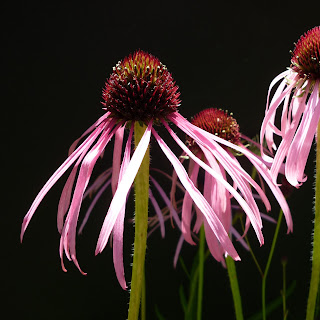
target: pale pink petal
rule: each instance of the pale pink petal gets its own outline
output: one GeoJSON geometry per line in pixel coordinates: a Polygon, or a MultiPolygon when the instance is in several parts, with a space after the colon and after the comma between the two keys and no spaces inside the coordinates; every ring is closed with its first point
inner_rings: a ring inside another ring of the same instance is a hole
{"type": "MultiPolygon", "coordinates": [[[[182,222],[181,227],[182,234],[183,234],[186,241],[192,245],[196,245],[191,236],[191,230],[192,208],[192,199],[189,193],[186,191],[184,196],[182,208],[182,213],[181,218],[182,222]]],[[[195,186],[197,181],[199,169],[199,165],[193,161],[191,160],[190,159],[189,166],[189,173],[190,179],[193,183],[195,186]]]]}
{"type": "Polygon", "coordinates": [[[102,116],[92,125],[77,139],[76,139],[70,147],[68,152],[68,156],[69,155],[75,150],[76,146],[81,139],[88,134],[103,121],[107,119],[110,114],[110,112],[107,112],[102,116]]]}
{"type": "Polygon", "coordinates": [[[176,268],[177,263],[182,247],[184,241],[184,237],[185,236],[181,235],[178,242],[175,253],[174,258],[174,264],[173,262],[174,268],[176,268]]]}
{"type": "Polygon", "coordinates": [[[235,237],[237,241],[239,241],[244,248],[248,251],[250,251],[250,248],[249,247],[243,238],[233,226],[231,226],[230,230],[231,234],[235,237]]]}
{"type": "MultiPolygon", "coordinates": [[[[215,171],[210,168],[215,165],[216,161],[212,155],[210,151],[203,147],[202,146],[202,151],[205,152],[205,156],[210,164],[210,167],[197,158],[173,132],[168,126],[167,129],[171,135],[179,145],[188,155],[191,158],[207,171],[214,177],[223,184],[228,191],[232,194],[242,207],[246,213],[250,217],[257,235],[259,242],[263,245],[263,236],[261,230],[261,220],[257,220],[257,216],[261,216],[255,212],[254,212],[248,204],[232,186],[215,171]]],[[[186,133],[194,139],[195,135],[191,132],[191,133],[188,132],[186,133]]],[[[184,124],[183,130],[187,130],[188,124],[184,124]]],[[[208,143],[213,144],[209,140],[203,137],[208,143]]],[[[254,204],[254,208],[257,207],[253,199],[254,204]]],[[[252,205],[252,200],[249,204],[252,205]]],[[[198,127],[192,126],[196,128],[198,127]]]]}
{"type": "Polygon", "coordinates": [[[156,212],[156,216],[157,215],[160,227],[162,239],[163,238],[165,237],[165,229],[164,218],[161,210],[150,188],[149,191],[149,198],[156,212]]]}
{"type": "Polygon", "coordinates": [[[91,146],[104,128],[105,124],[102,124],[76,149],[54,173],[43,187],[33,202],[29,210],[24,218],[22,225],[20,238],[22,242],[24,233],[35,211],[42,200],[46,194],[56,182],[73,163],[87,148],[91,146]]]}
{"type": "Polygon", "coordinates": [[[289,207],[285,198],[279,187],[273,181],[269,171],[267,167],[250,151],[246,149],[244,154],[255,167],[257,170],[261,175],[268,185],[273,194],[274,195],[283,211],[286,221],[288,228],[288,232],[293,230],[293,225],[292,218],[289,207]]]}
{"type": "Polygon", "coordinates": [[[156,188],[159,193],[164,201],[166,205],[169,209],[172,216],[176,223],[180,230],[181,228],[181,222],[177,213],[168,197],[163,189],[155,179],[151,176],[150,175],[150,180],[156,188]]]}
{"type": "Polygon", "coordinates": [[[319,85],[319,79],[315,84],[314,89],[310,97],[305,111],[299,127],[291,144],[288,152],[286,164],[286,177],[289,183],[294,186],[298,186],[299,182],[303,182],[307,179],[304,176],[304,172],[306,164],[310,151],[313,140],[319,120],[320,116],[320,103],[319,92],[317,89],[319,85]]]}
{"type": "Polygon", "coordinates": [[[79,266],[78,262],[76,258],[76,251],[75,246],[76,240],[76,228],[80,209],[83,197],[84,191],[89,181],[94,166],[97,160],[101,153],[116,131],[120,125],[119,125],[114,129],[112,130],[113,126],[115,125],[116,121],[111,121],[108,127],[104,131],[95,145],[88,153],[85,157],[82,163],[76,185],[74,193],[67,217],[64,226],[61,237],[60,254],[61,256],[61,251],[62,243],[66,255],[70,260],[70,256],[75,264],[79,269],[82,272],[79,266]]]}
{"type": "Polygon", "coordinates": [[[119,184],[116,192],[113,198],[104,221],[99,237],[97,244],[95,253],[98,254],[103,250],[106,245],[114,225],[117,217],[123,205],[126,201],[127,194],[131,186],[138,171],[144,156],[149,145],[152,125],[152,122],[150,122],[134,153],[126,171],[122,179],[119,184]]]}
{"type": "MultiPolygon", "coordinates": [[[[126,202],[124,202],[120,211],[117,217],[112,231],[113,237],[113,259],[116,275],[120,285],[125,291],[127,287],[125,279],[124,267],[123,262],[123,242],[124,222],[126,202]]],[[[128,139],[126,145],[123,159],[120,170],[118,176],[119,181],[114,184],[116,189],[118,184],[121,181],[127,169],[130,162],[130,158],[132,138],[133,133],[134,123],[132,123],[128,139]]],[[[128,196],[128,194],[131,188],[130,188],[127,193],[126,199],[128,196]]],[[[122,142],[121,145],[122,148],[122,142]]]]}
{"type": "Polygon", "coordinates": [[[90,197],[91,197],[93,193],[97,192],[106,181],[108,180],[112,173],[112,168],[108,168],[108,169],[101,173],[91,185],[86,190],[83,197],[84,197],[84,199],[89,196],[90,197]]]}
{"type": "Polygon", "coordinates": [[[181,182],[186,189],[189,193],[195,203],[201,211],[208,222],[210,227],[218,239],[224,249],[235,261],[240,259],[231,241],[228,236],[228,235],[220,221],[208,203],[199,191],[194,185],[190,179],[184,168],[176,157],[156,132],[153,129],[152,132],[159,145],[173,166],[181,182]]]}
{"type": "Polygon", "coordinates": [[[208,246],[209,250],[212,255],[218,262],[222,262],[224,259],[223,254],[224,252],[220,245],[220,244],[214,233],[213,233],[206,220],[204,220],[204,226],[206,242],[208,246]]]}
{"type": "Polygon", "coordinates": [[[97,202],[100,198],[103,193],[106,189],[111,183],[111,179],[109,179],[100,189],[97,193],[94,198],[90,204],[89,208],[87,210],[83,220],[78,231],[78,234],[82,234],[83,229],[87,222],[91,213],[97,202]]]}
{"type": "Polygon", "coordinates": [[[125,125],[124,125],[116,132],[115,137],[114,147],[113,154],[112,177],[112,184],[111,182],[112,188],[112,194],[114,194],[115,193],[119,178],[120,167],[121,159],[122,148],[123,140],[125,125]]]}

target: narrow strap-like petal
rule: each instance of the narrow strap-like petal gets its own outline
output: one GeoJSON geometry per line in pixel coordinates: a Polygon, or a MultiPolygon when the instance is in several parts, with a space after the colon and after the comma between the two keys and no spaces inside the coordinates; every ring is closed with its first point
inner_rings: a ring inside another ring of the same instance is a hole
{"type": "Polygon", "coordinates": [[[102,116],[92,125],[77,139],[73,142],[69,149],[68,154],[69,155],[75,150],[76,146],[81,139],[92,131],[96,127],[100,125],[101,122],[109,118],[110,112],[107,112],[102,116]]]}
{"type": "Polygon", "coordinates": [[[295,186],[299,186],[299,182],[303,182],[306,180],[304,176],[304,172],[306,164],[310,151],[313,140],[320,117],[320,101],[318,88],[319,86],[319,80],[315,83],[313,91],[308,101],[307,106],[300,124],[299,127],[291,144],[288,153],[286,165],[286,177],[289,183],[295,186]]]}
{"type": "MultiPolygon", "coordinates": [[[[120,211],[117,217],[112,231],[113,237],[113,259],[116,275],[119,283],[125,291],[127,287],[125,277],[123,259],[123,243],[124,221],[126,205],[126,202],[124,202],[120,211]]],[[[115,187],[114,193],[115,192],[118,184],[122,179],[126,171],[130,161],[131,147],[134,123],[132,125],[126,145],[123,160],[121,166],[119,169],[118,178],[119,182],[114,182],[115,184],[114,189],[115,187]]],[[[120,136],[124,137],[123,136],[123,131],[120,136]]],[[[130,190],[129,188],[127,195],[127,197],[130,190]]],[[[122,140],[121,142],[121,150],[122,148],[122,140]]],[[[120,144],[120,141],[117,142],[120,144]]]]}
{"type": "Polygon", "coordinates": [[[106,216],[100,233],[95,252],[97,254],[103,250],[107,243],[117,217],[122,207],[126,200],[127,194],[133,183],[147,149],[149,145],[152,125],[152,122],[150,122],[137,147],[135,151],[124,175],[118,186],[117,190],[112,200],[106,216]]]}
{"type": "Polygon", "coordinates": [[[151,176],[150,175],[150,180],[153,184],[161,196],[165,203],[169,209],[172,216],[176,223],[180,230],[181,228],[181,222],[177,213],[168,197],[163,189],[157,181],[151,176]]]}
{"type": "Polygon", "coordinates": [[[29,210],[24,218],[22,225],[20,238],[22,242],[24,233],[35,211],[44,197],[51,188],[56,182],[64,173],[84,151],[88,149],[94,142],[104,128],[104,124],[101,124],[75,151],[71,154],[55,172],[46,183],[40,191],[35,199],[32,204],[29,210]]]}
{"type": "MultiPolygon", "coordinates": [[[[181,218],[182,222],[181,227],[182,234],[183,234],[186,241],[192,245],[196,245],[191,236],[191,231],[192,209],[192,199],[189,193],[186,190],[183,201],[181,218]]],[[[189,171],[190,179],[193,183],[195,186],[197,181],[199,169],[199,165],[192,160],[190,160],[189,165],[189,171]]]]}
{"type": "Polygon", "coordinates": [[[163,214],[150,188],[149,190],[149,198],[156,212],[156,216],[157,215],[160,227],[161,235],[163,239],[165,236],[165,226],[163,214]]]}
{"type": "Polygon", "coordinates": [[[112,188],[112,194],[114,194],[115,193],[119,178],[120,167],[121,161],[122,148],[124,132],[125,125],[124,125],[118,129],[115,135],[114,147],[113,154],[112,175],[112,184],[111,182],[112,188]]]}
{"type": "Polygon", "coordinates": [[[184,168],[180,162],[169,148],[156,132],[155,130],[151,130],[160,147],[167,157],[173,166],[181,182],[189,193],[195,203],[201,211],[208,222],[210,227],[218,239],[225,251],[235,260],[239,260],[240,258],[237,253],[222,224],[208,203],[199,191],[193,184],[184,168]]]}
{"type": "MultiPolygon", "coordinates": [[[[76,251],[75,246],[76,240],[76,228],[80,209],[83,197],[84,191],[89,181],[94,166],[98,158],[103,150],[114,134],[117,129],[119,125],[114,129],[115,121],[111,121],[108,127],[104,131],[99,139],[95,145],[88,153],[85,157],[80,168],[79,173],[72,200],[66,220],[64,226],[61,237],[61,242],[68,259],[71,258],[79,269],[82,272],[77,261],[76,256],[76,251]]],[[[60,244],[60,255],[62,254],[61,249],[62,249],[60,244]]]]}
{"type": "Polygon", "coordinates": [[[92,201],[91,202],[89,208],[88,208],[80,226],[78,232],[78,234],[82,234],[84,226],[85,226],[89,218],[91,213],[97,202],[100,198],[103,193],[106,189],[111,183],[111,179],[109,179],[99,190],[92,201]]]}
{"type": "MultiPolygon", "coordinates": [[[[263,236],[261,230],[261,222],[256,220],[256,214],[252,210],[252,209],[248,204],[232,186],[216,172],[210,167],[211,165],[214,165],[214,158],[210,151],[202,146],[202,150],[206,153],[205,155],[210,164],[209,166],[204,163],[191,152],[186,146],[174,133],[168,126],[167,129],[171,135],[179,145],[188,155],[191,158],[196,162],[216,179],[230,192],[238,202],[248,216],[250,216],[253,223],[253,226],[257,235],[259,241],[262,245],[264,241],[263,236]]],[[[184,128],[186,129],[187,123],[184,128]]],[[[208,139],[206,139],[209,143],[208,139]]]]}

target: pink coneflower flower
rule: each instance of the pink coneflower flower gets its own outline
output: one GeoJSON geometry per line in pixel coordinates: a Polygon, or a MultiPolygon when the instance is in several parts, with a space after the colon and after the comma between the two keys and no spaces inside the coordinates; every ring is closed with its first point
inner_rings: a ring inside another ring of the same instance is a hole
{"type": "MultiPolygon", "coordinates": [[[[195,115],[191,122],[195,126],[206,131],[201,131],[206,144],[197,144],[192,136],[188,136],[187,143],[193,154],[188,153],[189,158],[189,176],[196,186],[200,177],[199,162],[200,158],[216,172],[216,176],[211,175],[210,170],[204,171],[203,195],[219,218],[228,233],[241,241],[241,236],[232,225],[232,210],[244,210],[247,215],[245,233],[247,232],[250,225],[252,225],[261,244],[263,243],[261,228],[262,224],[261,217],[270,220],[270,217],[260,212],[255,199],[262,200],[268,212],[271,208],[264,191],[264,181],[268,185],[278,201],[285,215],[288,227],[288,231],[292,231],[292,219],[287,203],[279,187],[273,183],[268,169],[257,156],[246,148],[240,140],[246,138],[240,134],[239,126],[232,115],[220,109],[210,108],[202,111],[195,115]],[[260,175],[261,187],[243,170],[234,152],[241,154],[240,159],[247,158],[260,175]],[[245,210],[245,206],[239,201],[239,205],[230,203],[234,195],[227,187],[227,181],[231,178],[234,182],[234,186],[248,203],[256,209],[252,212],[245,210]],[[208,149],[209,147],[217,151],[213,160],[212,154],[208,149]],[[218,141],[224,145],[213,145],[213,141],[218,141]]],[[[183,198],[181,217],[181,230],[185,240],[191,244],[195,244],[192,238],[192,233],[197,234],[203,224],[209,250],[214,258],[224,264],[225,251],[218,240],[209,227],[200,210],[195,206],[196,219],[193,228],[191,228],[194,212],[192,199],[187,191],[183,198]]],[[[174,261],[177,262],[177,257],[183,241],[180,239],[174,261]]],[[[175,190],[175,184],[173,184],[172,198],[175,190]]]]}
{"type": "Polygon", "coordinates": [[[62,192],[58,210],[58,229],[61,234],[60,243],[60,255],[63,270],[63,253],[81,270],[76,257],[76,232],[80,209],[92,172],[98,158],[102,156],[110,140],[114,137],[113,162],[111,183],[114,194],[103,223],[96,247],[96,254],[100,253],[105,247],[112,234],[113,240],[113,257],[116,274],[121,286],[126,289],[123,264],[123,227],[127,197],[149,145],[152,135],[172,165],[181,183],[201,213],[208,229],[215,237],[223,250],[235,260],[240,259],[219,216],[197,188],[179,160],[156,131],[155,126],[162,124],[187,155],[194,157],[193,153],[178,137],[168,125],[170,121],[194,140],[194,145],[198,144],[208,158],[208,165],[196,157],[195,162],[221,183],[226,190],[236,199],[248,215],[261,243],[263,243],[260,215],[250,189],[250,184],[258,188],[255,183],[234,160],[216,141],[233,147],[231,143],[207,133],[190,123],[177,112],[180,104],[178,88],[166,67],[155,57],[142,51],[138,51],[121,61],[114,67],[113,72],[107,81],[103,94],[105,114],[98,119],[71,147],[71,153],[65,161],[50,178],[36,197],[24,219],[21,232],[21,239],[35,211],[45,195],[62,175],[73,165],[73,167],[62,192]],[[146,129],[138,145],[131,156],[131,144],[135,123],[146,124],[146,129]],[[224,179],[221,172],[223,166],[232,172],[233,186],[224,179]],[[122,156],[125,128],[129,131],[122,156]],[[84,137],[83,142],[76,148],[77,143],[84,137]]]}
{"type": "MultiPolygon", "coordinates": [[[[291,65],[289,69],[281,73],[271,82],[268,93],[265,117],[262,124],[260,135],[260,140],[266,139],[267,145],[270,151],[277,150],[271,167],[271,174],[276,181],[281,166],[285,160],[285,175],[290,184],[296,187],[300,186],[306,179],[304,175],[305,166],[320,117],[320,27],[317,26],[306,33],[299,39],[292,54],[291,65]],[[270,101],[271,90],[279,80],[282,80],[279,85],[270,101]],[[278,147],[274,139],[274,134],[280,137],[281,141],[278,147]],[[282,106],[281,116],[278,124],[276,114],[282,106]]],[[[261,148],[261,152],[266,160],[268,159],[261,148]]]]}

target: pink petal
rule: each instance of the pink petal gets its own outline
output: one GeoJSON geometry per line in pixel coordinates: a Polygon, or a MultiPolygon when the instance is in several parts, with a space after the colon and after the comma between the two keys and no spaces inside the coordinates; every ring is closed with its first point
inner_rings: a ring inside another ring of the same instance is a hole
{"type": "Polygon", "coordinates": [[[76,139],[70,147],[69,150],[68,155],[69,155],[74,151],[76,146],[81,139],[88,134],[96,127],[105,120],[107,119],[110,114],[110,112],[107,112],[102,116],[92,125],[77,139],[76,139]]]}
{"type": "MultiPolygon", "coordinates": [[[[113,233],[113,258],[116,275],[120,285],[125,291],[127,287],[125,279],[123,260],[123,238],[124,226],[125,208],[126,202],[124,202],[120,211],[117,217],[112,231],[113,233]]],[[[115,188],[117,188],[118,182],[121,181],[128,167],[130,160],[131,146],[133,131],[134,124],[132,124],[128,139],[126,145],[123,159],[121,167],[119,171],[118,178],[120,180],[115,182],[115,188]]],[[[130,188],[127,194],[128,195],[130,188]]],[[[122,148],[122,141],[121,146],[122,148]]]]}
{"type": "MultiPolygon", "coordinates": [[[[181,218],[182,222],[181,227],[182,234],[183,234],[186,241],[192,245],[196,245],[191,236],[191,230],[192,208],[192,199],[189,193],[186,191],[184,196],[182,208],[182,214],[181,218]]],[[[199,165],[194,162],[195,161],[190,160],[189,167],[189,171],[190,179],[193,183],[195,186],[197,181],[199,169],[199,165]]]]}
{"type": "Polygon", "coordinates": [[[286,164],[286,177],[289,183],[295,186],[299,186],[299,181],[305,181],[304,174],[307,159],[309,155],[314,136],[319,122],[320,114],[320,103],[319,92],[317,89],[319,86],[319,80],[314,84],[314,89],[311,95],[307,104],[306,110],[301,121],[301,122],[289,149],[286,164]]]}
{"type": "Polygon", "coordinates": [[[85,157],[82,163],[77,181],[75,188],[73,197],[66,220],[64,226],[61,237],[60,244],[60,255],[62,260],[62,248],[64,248],[65,253],[69,260],[71,256],[71,258],[75,264],[79,269],[82,272],[79,266],[78,262],[76,258],[76,251],[75,247],[76,239],[76,228],[80,209],[83,197],[84,191],[89,181],[94,166],[101,153],[116,131],[120,125],[117,125],[115,129],[112,130],[113,126],[115,125],[116,121],[112,120],[104,131],[99,139],[95,145],[88,153],[85,157]]]}
{"type": "MultiPolygon", "coordinates": [[[[222,183],[225,187],[235,198],[237,200],[248,216],[250,216],[259,241],[263,245],[263,237],[261,231],[261,221],[256,220],[257,215],[243,198],[239,194],[233,187],[211,168],[213,166],[215,166],[216,161],[212,155],[210,151],[203,147],[202,146],[202,151],[205,152],[205,156],[210,164],[211,167],[208,166],[195,156],[173,132],[168,126],[167,129],[170,134],[179,145],[188,155],[191,158],[212,175],[216,179],[222,183]]],[[[183,129],[182,129],[180,124],[175,120],[171,119],[173,121],[183,130],[187,129],[188,124],[183,123],[183,129]]],[[[185,132],[194,139],[195,135],[191,132],[185,132]]],[[[209,140],[204,137],[203,138],[209,145],[213,145],[209,140]]],[[[248,204],[252,205],[252,201],[248,204]]],[[[253,199],[254,204],[256,205],[253,199]]],[[[224,141],[226,140],[220,139],[224,141]]],[[[199,138],[196,139],[199,140],[199,138]]],[[[259,211],[258,214],[259,217],[259,211]]]]}
{"type": "Polygon", "coordinates": [[[159,184],[152,176],[150,176],[150,180],[156,188],[159,193],[164,201],[166,205],[169,209],[172,216],[176,223],[180,230],[181,228],[181,222],[177,213],[168,197],[161,186],[159,184]]]}
{"type": "Polygon", "coordinates": [[[78,231],[78,234],[82,234],[84,226],[85,226],[93,209],[103,193],[106,189],[111,183],[111,179],[109,179],[100,189],[90,204],[90,205],[86,213],[78,231]]]}
{"type": "Polygon", "coordinates": [[[156,216],[157,215],[160,227],[162,239],[163,238],[165,237],[165,229],[164,218],[161,210],[155,198],[154,197],[152,192],[150,188],[149,191],[149,198],[156,212],[156,216]]]}
{"type": "Polygon", "coordinates": [[[54,173],[43,187],[33,202],[23,221],[20,238],[22,242],[24,233],[35,211],[46,194],[56,182],[72,164],[85,150],[92,145],[95,140],[104,128],[105,124],[101,124],[80,146],[76,149],[54,173]]]}
{"type": "Polygon", "coordinates": [[[152,126],[152,122],[150,122],[134,153],[126,171],[122,179],[118,185],[117,191],[115,193],[109,208],[102,227],[97,244],[95,253],[98,254],[103,250],[106,245],[120,210],[125,202],[129,190],[139,169],[140,166],[149,144],[150,140],[151,130],[152,126]]]}
{"type": "Polygon", "coordinates": [[[124,125],[116,132],[114,146],[113,155],[112,176],[112,184],[111,182],[112,187],[112,191],[113,195],[115,193],[119,178],[120,167],[121,159],[122,148],[124,132],[125,125],[124,125]]]}
{"type": "Polygon", "coordinates": [[[208,203],[199,191],[194,185],[188,176],[184,168],[176,157],[161,138],[159,136],[152,128],[152,132],[159,145],[173,166],[181,182],[188,192],[197,206],[201,211],[208,222],[209,225],[212,230],[225,250],[235,261],[240,259],[231,241],[228,236],[228,235],[220,221],[208,203]]]}

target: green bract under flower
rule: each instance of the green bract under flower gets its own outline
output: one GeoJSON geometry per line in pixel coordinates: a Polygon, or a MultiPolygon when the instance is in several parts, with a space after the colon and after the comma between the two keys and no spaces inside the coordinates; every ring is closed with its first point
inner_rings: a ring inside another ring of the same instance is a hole
{"type": "Polygon", "coordinates": [[[176,111],[180,104],[178,88],[175,84],[171,75],[163,64],[155,57],[140,50],[118,62],[116,66],[113,68],[113,72],[107,81],[103,94],[104,104],[107,111],[111,112],[111,117],[115,118],[122,121],[140,121],[147,124],[150,120],[157,121],[160,119],[165,119],[170,114],[176,111]]]}
{"type": "Polygon", "coordinates": [[[300,37],[293,52],[291,61],[292,65],[292,69],[298,73],[303,78],[320,79],[320,26],[317,26],[306,33],[300,37]]]}
{"type": "MultiPolygon", "coordinates": [[[[223,139],[237,145],[240,141],[239,125],[238,125],[236,120],[232,116],[232,114],[228,114],[228,112],[220,109],[211,108],[203,110],[194,116],[191,122],[194,125],[202,129],[223,139]]],[[[194,143],[189,137],[187,143],[192,147],[194,147],[194,143]]]]}

